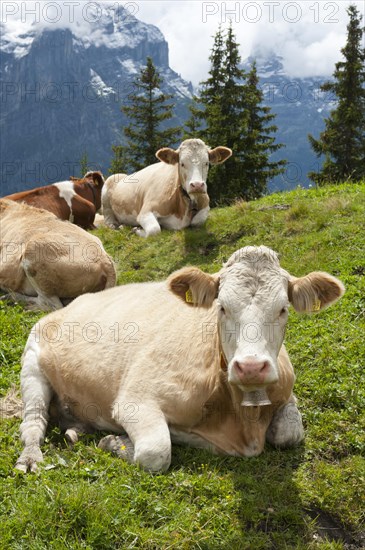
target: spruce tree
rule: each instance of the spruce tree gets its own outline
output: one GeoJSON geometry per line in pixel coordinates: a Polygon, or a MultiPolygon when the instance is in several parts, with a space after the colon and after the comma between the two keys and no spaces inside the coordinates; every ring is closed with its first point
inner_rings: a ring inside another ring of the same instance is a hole
{"type": "Polygon", "coordinates": [[[244,92],[246,123],[246,131],[239,143],[241,148],[237,153],[238,160],[242,176],[246,182],[243,194],[246,199],[252,199],[267,193],[267,184],[270,179],[284,172],[287,161],[285,160],[274,161],[270,160],[270,155],[284,146],[275,142],[275,138],[273,135],[277,130],[277,126],[272,123],[276,116],[269,107],[263,105],[263,93],[259,86],[259,79],[257,73],[256,61],[254,61],[248,74],[247,81],[244,92]]]}
{"type": "Polygon", "coordinates": [[[161,128],[162,123],[172,118],[174,105],[169,102],[173,96],[162,92],[161,85],[163,81],[153,63],[152,59],[148,56],[146,67],[142,69],[139,76],[134,82],[134,92],[129,97],[129,104],[125,105],[121,109],[128,118],[130,122],[123,130],[126,140],[125,145],[113,146],[114,156],[111,169],[113,173],[122,172],[137,171],[150,164],[157,162],[155,154],[160,147],[174,145],[180,136],[180,129],[175,127],[161,128]]]}
{"type": "Polygon", "coordinates": [[[109,171],[110,174],[126,173],[128,169],[128,163],[125,157],[125,153],[126,147],[119,145],[115,145],[111,147],[114,154],[112,159],[111,164],[109,171]]]}
{"type": "Polygon", "coordinates": [[[363,43],[364,29],[361,25],[362,16],[354,5],[350,5],[347,10],[350,19],[347,28],[347,43],[341,50],[345,60],[335,64],[334,81],[324,83],[321,87],[322,91],[331,92],[337,96],[338,102],[336,107],[325,121],[325,128],[317,141],[312,135],[308,136],[311,146],[318,157],[325,156],[323,165],[319,172],[309,172],[309,177],[317,184],[341,182],[347,180],[358,181],[365,177],[365,53],[363,43]]]}
{"type": "Polygon", "coordinates": [[[240,67],[241,61],[238,44],[230,23],[225,37],[220,27],[214,39],[214,44],[210,58],[211,66],[208,79],[201,83],[200,93],[191,109],[192,117],[188,123],[189,131],[197,120],[206,126],[196,131],[196,137],[200,137],[212,146],[223,145],[233,149],[233,156],[223,165],[212,167],[209,176],[209,193],[212,204],[228,203],[237,198],[250,199],[260,197],[266,190],[267,181],[273,176],[282,172],[285,161],[269,162],[269,155],[283,145],[274,144],[275,138],[268,135],[276,131],[276,125],[268,125],[276,115],[270,113],[270,108],[260,106],[264,95],[259,91],[256,66],[250,76],[240,67]]]}
{"type": "MultiPolygon", "coordinates": [[[[222,145],[232,148],[235,156],[236,143],[242,129],[238,119],[242,113],[243,107],[242,95],[245,72],[239,68],[240,59],[238,45],[235,41],[231,23],[228,29],[227,36],[224,35],[220,26],[216,33],[210,57],[211,66],[207,80],[201,83],[199,93],[190,109],[192,116],[187,125],[189,129],[187,137],[199,137],[212,147],[222,145]],[[195,128],[195,135],[191,130],[195,128]],[[196,128],[200,123],[200,129],[196,128]]],[[[237,159],[233,156],[222,165],[212,167],[209,174],[209,193],[212,205],[227,202],[241,195],[241,189],[237,187],[237,179],[235,175],[237,171],[237,159]]]]}
{"type": "Polygon", "coordinates": [[[81,177],[82,177],[87,173],[89,169],[88,167],[89,163],[88,154],[85,152],[84,152],[79,162],[80,166],[81,177]]]}
{"type": "Polygon", "coordinates": [[[223,166],[217,166],[213,174],[220,184],[220,202],[229,202],[237,198],[242,197],[246,198],[244,178],[242,171],[241,160],[238,154],[241,150],[240,144],[242,137],[247,131],[247,116],[245,100],[245,84],[247,77],[246,72],[240,68],[241,58],[239,52],[239,46],[233,33],[232,22],[230,22],[225,42],[225,59],[223,75],[224,81],[221,109],[222,121],[225,133],[225,142],[220,144],[225,145],[233,150],[233,155],[223,166]]]}
{"type": "Polygon", "coordinates": [[[193,102],[189,108],[191,112],[191,117],[186,123],[185,137],[190,138],[199,137],[214,147],[218,144],[213,141],[221,139],[222,130],[220,117],[221,113],[221,106],[224,83],[224,63],[225,59],[224,46],[224,37],[220,25],[214,38],[214,42],[209,59],[211,63],[208,79],[200,84],[200,88],[199,95],[193,96],[193,102]]]}

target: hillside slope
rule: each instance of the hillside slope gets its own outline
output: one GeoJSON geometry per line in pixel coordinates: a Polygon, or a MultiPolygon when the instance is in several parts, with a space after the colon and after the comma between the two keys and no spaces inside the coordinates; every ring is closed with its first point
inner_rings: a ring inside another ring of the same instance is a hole
{"type": "MultiPolygon", "coordinates": [[[[1,454],[0,459],[0,537],[6,548],[47,548],[53,544],[68,548],[165,548],[244,549],[291,548],[354,549],[365,548],[363,503],[365,499],[365,400],[364,373],[365,349],[365,187],[364,183],[272,195],[258,201],[214,210],[204,228],[173,232],[164,231],[158,236],[146,241],[133,234],[129,227],[116,232],[106,228],[96,231],[118,264],[119,283],[160,279],[184,265],[193,264],[211,272],[217,271],[233,251],[245,245],[266,245],[280,253],[282,266],[296,276],[315,270],[327,271],[341,279],[346,287],[346,294],[337,304],[319,315],[299,316],[291,310],[286,337],[286,344],[297,374],[296,391],[306,428],[306,443],[295,451],[278,451],[268,448],[261,457],[254,459],[212,457],[208,452],[175,447],[172,468],[167,474],[153,477],[96,449],[98,436],[87,436],[72,450],[68,449],[58,429],[49,430],[45,450],[45,465],[36,476],[22,477],[14,474],[12,467],[19,451],[18,420],[4,420],[0,425],[1,454]]],[[[0,301],[0,325],[2,337],[0,348],[0,395],[5,395],[12,383],[19,384],[19,361],[29,329],[40,315],[0,301]]]]}

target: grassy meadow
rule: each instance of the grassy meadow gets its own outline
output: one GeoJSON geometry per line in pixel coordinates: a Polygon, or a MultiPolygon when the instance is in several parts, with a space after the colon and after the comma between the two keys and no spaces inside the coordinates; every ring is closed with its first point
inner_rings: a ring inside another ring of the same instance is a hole
{"type": "MultiPolygon", "coordinates": [[[[230,208],[213,209],[205,227],[177,232],[166,231],[148,240],[140,239],[128,228],[116,231],[101,227],[95,231],[117,263],[119,284],[162,279],[183,265],[196,265],[209,272],[216,272],[233,251],[246,245],[266,245],[279,252],[282,266],[297,277],[313,270],[327,271],[341,279],[346,287],[346,294],[337,304],[318,315],[298,315],[291,309],[285,341],[297,375],[295,390],[304,419],[306,442],[296,450],[278,451],[268,446],[260,457],[248,459],[214,456],[205,451],[174,446],[171,470],[162,475],[151,475],[96,448],[101,434],[85,436],[72,449],[68,447],[58,428],[49,428],[43,449],[45,460],[36,474],[23,475],[12,468],[21,449],[18,435],[20,419],[0,419],[0,549],[140,549],[261,550],[292,549],[355,550],[365,547],[365,183],[275,194],[250,203],[240,202],[230,208]]],[[[43,313],[24,310],[22,306],[0,302],[0,398],[14,385],[19,386],[20,359],[30,328],[43,313]]]]}

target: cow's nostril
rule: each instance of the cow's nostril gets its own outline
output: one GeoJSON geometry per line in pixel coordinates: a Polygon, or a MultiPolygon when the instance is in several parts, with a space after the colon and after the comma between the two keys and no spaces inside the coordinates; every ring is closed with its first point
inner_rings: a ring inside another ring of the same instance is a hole
{"type": "Polygon", "coordinates": [[[260,371],[262,374],[265,371],[267,371],[269,367],[269,363],[266,361],[265,361],[260,371]]]}
{"type": "Polygon", "coordinates": [[[244,372],[243,366],[244,365],[240,363],[236,361],[235,360],[234,367],[235,369],[242,373],[244,372]]]}

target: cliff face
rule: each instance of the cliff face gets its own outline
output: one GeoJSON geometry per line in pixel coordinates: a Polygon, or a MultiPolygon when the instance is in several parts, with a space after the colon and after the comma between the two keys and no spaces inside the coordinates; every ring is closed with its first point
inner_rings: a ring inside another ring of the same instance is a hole
{"type": "Polygon", "coordinates": [[[44,30],[38,33],[34,31],[20,37],[15,41],[2,40],[0,44],[0,97],[1,113],[0,117],[1,147],[1,196],[15,191],[61,180],[80,173],[80,158],[86,153],[92,168],[99,169],[107,173],[112,155],[111,146],[120,142],[125,119],[120,109],[133,89],[133,80],[145,64],[147,55],[151,57],[164,80],[164,92],[173,93],[176,101],[176,118],[172,124],[182,124],[187,117],[187,106],[192,94],[192,86],[169,68],[168,45],[160,31],[155,27],[139,21],[119,8],[116,14],[105,16],[90,27],[90,32],[83,35],[67,29],[44,30]]]}

